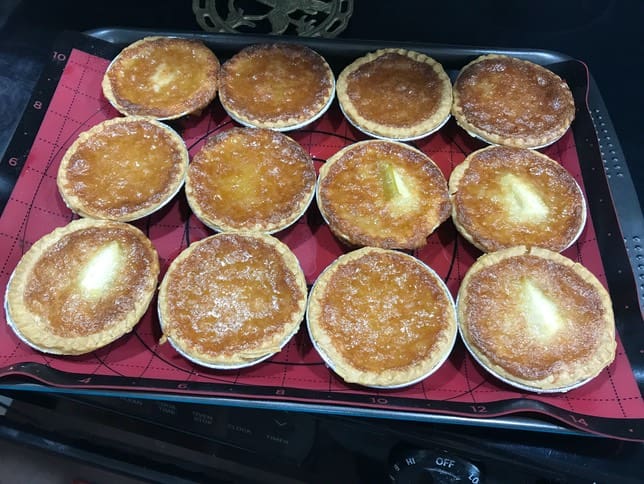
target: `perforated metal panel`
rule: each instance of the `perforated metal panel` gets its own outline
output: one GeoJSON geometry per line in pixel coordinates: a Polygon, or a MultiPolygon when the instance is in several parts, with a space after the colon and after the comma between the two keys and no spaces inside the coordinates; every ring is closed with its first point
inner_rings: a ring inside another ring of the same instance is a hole
{"type": "Polygon", "coordinates": [[[622,234],[637,285],[640,312],[644,306],[644,224],[641,207],[637,197],[637,193],[629,171],[628,166],[606,107],[600,97],[594,94],[597,89],[595,82],[591,77],[590,81],[593,88],[589,94],[589,105],[598,140],[600,152],[612,196],[612,202],[619,217],[622,234]]]}

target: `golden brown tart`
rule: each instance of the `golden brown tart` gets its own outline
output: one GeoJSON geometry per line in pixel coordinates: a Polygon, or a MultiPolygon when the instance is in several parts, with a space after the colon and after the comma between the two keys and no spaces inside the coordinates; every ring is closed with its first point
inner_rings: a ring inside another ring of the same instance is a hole
{"type": "Polygon", "coordinates": [[[231,117],[243,125],[280,130],[287,130],[299,128],[313,121],[323,114],[331,103],[335,90],[335,82],[333,73],[324,58],[311,49],[302,45],[281,43],[251,45],[240,51],[222,65],[219,93],[221,102],[224,108],[231,117]]]}
{"type": "Polygon", "coordinates": [[[540,248],[528,248],[520,246],[482,255],[463,278],[458,296],[457,308],[460,333],[470,352],[488,371],[510,384],[531,391],[566,391],[592,379],[613,361],[616,347],[614,319],[610,297],[599,281],[584,267],[555,252],[540,248]]]}
{"type": "Polygon", "coordinates": [[[425,245],[427,237],[449,216],[450,210],[447,182],[441,171],[428,156],[416,149],[402,143],[382,140],[368,140],[345,147],[329,159],[320,170],[316,195],[320,212],[335,235],[350,245],[389,248],[412,249],[425,245]]]}
{"type": "Polygon", "coordinates": [[[560,252],[570,246],[578,237],[583,229],[586,219],[585,201],[580,187],[571,175],[557,162],[534,150],[497,146],[491,146],[474,152],[453,170],[449,182],[450,197],[452,201],[452,219],[459,232],[474,245],[485,252],[489,252],[518,245],[537,246],[560,252]]]}
{"type": "Polygon", "coordinates": [[[453,88],[453,104],[452,113],[460,126],[470,133],[490,143],[525,148],[536,148],[548,145],[559,139],[568,129],[575,115],[575,107],[572,94],[566,82],[549,69],[531,62],[507,56],[491,54],[479,57],[467,65],[460,71],[453,88]]]}
{"type": "Polygon", "coordinates": [[[428,376],[442,364],[451,352],[457,333],[454,304],[447,288],[434,271],[412,256],[393,250],[366,247],[343,255],[324,271],[317,280],[310,294],[307,313],[308,329],[315,346],[330,367],[347,382],[380,387],[397,387],[412,384],[428,376]]]}
{"type": "Polygon", "coordinates": [[[441,65],[433,59],[421,53],[402,49],[380,49],[356,60],[344,69],[338,77],[337,86],[337,96],[342,110],[349,121],[359,129],[372,136],[386,139],[409,140],[426,136],[439,128],[449,119],[452,102],[452,90],[451,81],[441,65]]]}
{"type": "Polygon", "coordinates": [[[163,333],[177,350],[190,360],[203,365],[218,368],[237,368],[254,364],[278,352],[297,331],[305,313],[307,294],[305,278],[297,259],[286,245],[269,235],[247,232],[217,234],[192,244],[173,261],[160,286],[158,301],[158,310],[163,333]]]}
{"type": "Polygon", "coordinates": [[[84,354],[105,346],[132,330],[144,314],[156,291],[159,268],[157,252],[147,237],[137,228],[120,222],[80,219],[56,229],[36,242],[23,256],[14,271],[7,287],[5,304],[8,323],[20,338],[32,347],[47,353],[71,355],[84,354]]]}
{"type": "Polygon", "coordinates": [[[80,216],[121,221],[132,221],[151,214],[172,199],[182,186],[187,172],[189,159],[186,147],[181,137],[168,126],[149,118],[132,116],[104,121],[81,134],[65,153],[58,170],[57,181],[59,191],[67,206],[80,216]]]}
{"type": "Polygon", "coordinates": [[[316,175],[314,165],[310,156],[296,141],[281,133],[265,129],[243,128],[234,128],[210,137],[191,162],[186,182],[186,194],[190,205],[196,216],[208,226],[219,231],[251,230],[272,233],[283,229],[295,222],[306,210],[314,196],[316,175]]]}
{"type": "Polygon", "coordinates": [[[174,119],[200,110],[208,105],[217,95],[220,64],[215,54],[200,41],[173,37],[150,36],[135,42],[123,49],[109,66],[103,78],[102,87],[104,95],[117,110],[126,115],[139,115],[152,117],[158,119],[174,119]]]}

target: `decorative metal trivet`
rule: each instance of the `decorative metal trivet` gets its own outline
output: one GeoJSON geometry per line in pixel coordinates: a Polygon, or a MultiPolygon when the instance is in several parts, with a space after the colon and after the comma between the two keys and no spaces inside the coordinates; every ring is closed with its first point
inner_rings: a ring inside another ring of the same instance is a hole
{"type": "Polygon", "coordinates": [[[193,11],[201,28],[210,32],[274,34],[286,34],[308,37],[335,37],[346,28],[353,11],[353,0],[193,0],[193,11]]]}

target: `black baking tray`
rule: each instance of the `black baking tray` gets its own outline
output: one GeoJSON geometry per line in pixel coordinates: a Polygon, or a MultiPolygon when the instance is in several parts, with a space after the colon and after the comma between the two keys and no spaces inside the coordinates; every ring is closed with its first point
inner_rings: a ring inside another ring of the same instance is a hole
{"type": "MultiPolygon", "coordinates": [[[[388,47],[402,47],[426,53],[441,62],[452,78],[464,64],[483,54],[492,53],[511,55],[545,65],[555,72],[565,71],[568,76],[583,76],[586,81],[570,83],[585,87],[586,91],[574,93],[576,98],[586,98],[589,110],[579,109],[573,130],[589,205],[607,280],[614,304],[617,326],[641,393],[644,388],[644,326],[642,319],[644,268],[641,250],[644,222],[630,174],[613,127],[596,83],[583,63],[559,52],[508,48],[493,48],[361,40],[297,38],[297,42],[305,44],[319,52],[326,58],[336,74],[347,64],[366,52],[388,47]]],[[[447,415],[419,414],[386,410],[373,410],[348,407],[245,400],[138,393],[134,390],[122,392],[94,391],[92,395],[125,396],[176,399],[195,402],[283,409],[350,415],[358,415],[492,426],[556,432],[577,432],[544,420],[519,417],[479,419],[447,415]]],[[[122,47],[147,35],[172,35],[196,38],[211,46],[216,45],[217,55],[224,60],[249,44],[276,40],[265,36],[209,34],[190,32],[104,28],[86,32],[89,36],[122,47]]],[[[23,154],[0,164],[0,209],[4,206],[18,177],[34,134],[31,130],[40,125],[41,110],[28,108],[6,153],[23,154]]],[[[71,391],[66,389],[55,389],[16,378],[4,381],[0,387],[46,391],[71,391]]],[[[40,82],[39,87],[44,90],[56,88],[56,78],[49,84],[40,82]]],[[[33,99],[46,97],[44,92],[36,92],[33,99]]]]}

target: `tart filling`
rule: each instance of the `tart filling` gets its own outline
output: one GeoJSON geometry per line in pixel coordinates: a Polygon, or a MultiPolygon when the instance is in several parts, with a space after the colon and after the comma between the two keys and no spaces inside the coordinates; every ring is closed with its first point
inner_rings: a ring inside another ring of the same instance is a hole
{"type": "Polygon", "coordinates": [[[5,305],[9,324],[19,337],[29,345],[43,352],[71,355],[83,354],[105,346],[133,329],[145,312],[155,292],[159,270],[158,256],[150,241],[137,228],[118,222],[80,219],[54,231],[37,241],[24,255],[18,264],[7,287],[5,305]]]}
{"type": "Polygon", "coordinates": [[[367,247],[342,255],[320,275],[311,292],[307,312],[307,324],[313,342],[323,358],[335,372],[348,382],[371,386],[393,388],[412,384],[434,372],[448,357],[456,337],[456,319],[454,305],[448,290],[435,272],[414,257],[396,251],[367,247]]]}
{"type": "Polygon", "coordinates": [[[82,133],[66,152],[59,167],[57,178],[59,191],[67,206],[80,216],[121,221],[132,221],[153,213],[173,198],[183,184],[188,167],[188,153],[182,138],[170,128],[152,119],[136,116],[107,120],[82,133]]]}
{"type": "Polygon", "coordinates": [[[470,133],[490,143],[523,148],[538,148],[551,144],[559,139],[569,128],[575,115],[575,107],[572,94],[566,82],[553,72],[542,66],[512,57],[492,54],[481,56],[465,66],[460,72],[453,87],[453,102],[452,113],[460,126],[470,133]]]}
{"type": "Polygon", "coordinates": [[[537,246],[560,252],[570,246],[581,235],[586,219],[586,208],[583,193],[574,178],[557,162],[538,152],[527,149],[496,146],[491,146],[472,153],[452,171],[449,182],[450,197],[452,201],[452,218],[459,232],[474,245],[485,252],[489,252],[518,245],[537,246]]]}
{"type": "Polygon", "coordinates": [[[141,39],[123,49],[108,67],[102,82],[103,93],[112,105],[123,114],[147,116],[159,119],[174,119],[200,110],[214,100],[217,93],[220,64],[218,59],[212,51],[201,42],[182,38],[153,36],[141,39]]]}
{"type": "Polygon", "coordinates": [[[421,53],[400,49],[381,49],[358,59],[344,69],[339,76],[337,86],[338,101],[347,119],[359,129],[372,136],[386,139],[409,140],[427,136],[442,126],[449,119],[452,100],[452,89],[450,80],[441,65],[433,59],[421,53]]]}
{"type": "Polygon", "coordinates": [[[221,102],[224,108],[232,118],[244,125],[279,130],[287,130],[299,128],[313,121],[323,114],[330,105],[335,92],[335,82],[333,73],[324,58],[309,48],[301,45],[282,43],[252,45],[243,49],[222,65],[219,93],[221,102]]]}
{"type": "Polygon", "coordinates": [[[449,217],[450,207],[447,183],[443,174],[430,158],[420,151],[401,143],[389,141],[371,140],[353,144],[341,150],[330,158],[321,168],[317,188],[317,202],[322,215],[335,235],[348,244],[392,248],[413,249],[425,245],[427,237],[444,221],[449,217]]]}
{"type": "Polygon", "coordinates": [[[278,352],[297,331],[305,313],[307,290],[304,275],[297,259],[286,245],[268,235],[246,232],[217,234],[192,244],[172,262],[160,286],[158,302],[158,310],[163,333],[177,350],[192,361],[202,365],[217,368],[237,368],[254,364],[278,352]]]}
{"type": "Polygon", "coordinates": [[[523,389],[540,392],[566,391],[582,384],[595,377],[614,360],[616,345],[614,319],[610,297],[599,281],[584,267],[555,252],[540,248],[515,247],[483,255],[470,269],[462,282],[457,301],[459,330],[466,345],[474,357],[491,373],[510,384],[523,389]]]}
{"type": "Polygon", "coordinates": [[[189,169],[186,184],[186,193],[190,206],[198,218],[211,228],[221,231],[251,230],[271,233],[284,229],[296,221],[307,209],[314,195],[316,175],[311,157],[296,141],[281,133],[265,129],[234,128],[209,138],[203,147],[194,157],[189,169]]]}

